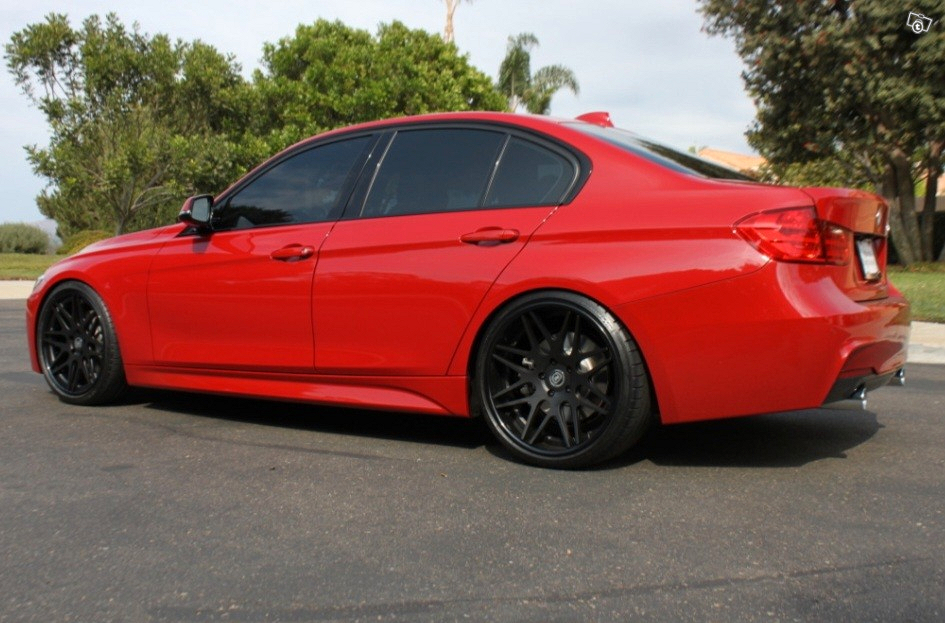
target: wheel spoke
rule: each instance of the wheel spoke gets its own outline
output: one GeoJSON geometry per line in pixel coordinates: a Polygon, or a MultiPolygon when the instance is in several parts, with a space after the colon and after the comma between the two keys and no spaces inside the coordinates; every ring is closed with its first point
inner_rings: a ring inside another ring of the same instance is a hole
{"type": "Polygon", "coordinates": [[[68,362],[68,373],[66,381],[66,386],[70,392],[75,392],[77,385],[77,380],[79,368],[79,362],[74,359],[70,358],[68,362]]]}
{"type": "Polygon", "coordinates": [[[528,379],[522,379],[506,387],[491,395],[493,401],[500,397],[517,390],[521,388],[528,383],[528,379]]]}
{"type": "Polygon", "coordinates": [[[581,396],[577,396],[576,399],[580,405],[585,407],[595,412],[605,415],[609,413],[608,409],[602,406],[592,402],[581,396]]]}
{"type": "Polygon", "coordinates": [[[533,445],[542,433],[549,422],[554,419],[554,415],[550,413],[546,414],[541,423],[536,430],[530,439],[525,440],[529,445],[533,445]]]}
{"type": "Polygon", "coordinates": [[[54,334],[52,335],[47,333],[43,335],[42,340],[43,345],[51,346],[59,350],[63,350],[67,348],[68,342],[68,337],[60,334],[54,334]]]}
{"type": "Polygon", "coordinates": [[[570,434],[568,428],[564,415],[562,412],[566,404],[562,404],[560,408],[556,410],[554,416],[560,430],[563,442],[566,448],[570,448],[573,445],[570,438],[570,434]]]}
{"type": "Polygon", "coordinates": [[[521,357],[528,357],[531,353],[530,351],[513,347],[511,346],[500,344],[501,345],[496,345],[495,349],[505,353],[515,355],[521,357]]]}
{"type": "Polygon", "coordinates": [[[577,362],[579,364],[584,361],[589,360],[598,367],[603,364],[595,360],[601,358],[609,363],[610,360],[608,355],[608,351],[600,348],[596,348],[588,352],[580,352],[576,354],[577,362]]]}
{"type": "Polygon", "coordinates": [[[82,363],[82,370],[85,380],[83,386],[93,384],[97,376],[97,362],[92,359],[84,359],[82,363]]]}
{"type": "Polygon", "coordinates": [[[527,404],[532,401],[532,397],[524,397],[511,400],[503,403],[495,404],[494,405],[496,409],[504,409],[510,407],[517,406],[523,404],[527,404]]]}
{"type": "Polygon", "coordinates": [[[96,333],[98,317],[94,311],[90,309],[84,316],[82,320],[80,329],[86,338],[93,339],[96,333]]]}
{"type": "Polygon", "coordinates": [[[57,355],[49,367],[50,373],[56,375],[69,365],[70,359],[67,357],[60,362],[60,355],[57,355]]]}
{"type": "Polygon", "coordinates": [[[529,342],[530,352],[537,353],[539,349],[539,344],[540,342],[537,337],[529,319],[528,315],[523,315],[520,319],[527,338],[529,342]]]}
{"type": "Polygon", "coordinates": [[[79,301],[77,296],[73,295],[68,300],[68,315],[71,329],[78,329],[79,325],[78,321],[79,315],[79,301]]]}
{"type": "Polygon", "coordinates": [[[581,387],[585,389],[596,397],[600,400],[605,403],[606,408],[608,408],[609,410],[610,400],[609,396],[599,389],[592,383],[588,380],[585,380],[585,382],[581,383],[581,387]]]}
{"type": "Polygon", "coordinates": [[[588,376],[592,376],[597,374],[602,371],[610,364],[612,360],[608,357],[598,361],[593,361],[594,367],[590,369],[587,373],[588,376]]]}
{"type": "Polygon", "coordinates": [[[525,440],[528,431],[532,424],[539,409],[539,401],[534,401],[527,417],[523,428],[519,437],[523,440],[525,440]]]}
{"type": "MultiPolygon", "coordinates": [[[[538,329],[544,339],[549,344],[549,348],[554,340],[554,338],[540,318],[534,311],[528,312],[533,322],[538,329]]],[[[538,348],[536,343],[535,350],[538,348]]]]}
{"type": "Polygon", "coordinates": [[[571,355],[580,354],[580,350],[582,338],[581,329],[581,320],[582,318],[580,314],[575,314],[575,317],[572,340],[572,346],[571,355]]]}
{"type": "Polygon", "coordinates": [[[572,415],[574,438],[576,444],[581,444],[581,427],[580,423],[581,419],[578,409],[572,407],[571,411],[572,415]]]}
{"type": "Polygon", "coordinates": [[[64,331],[69,331],[73,326],[72,318],[66,309],[64,303],[62,303],[56,306],[54,317],[64,331]]]}
{"type": "MultiPolygon", "coordinates": [[[[571,317],[574,313],[570,310],[566,310],[564,318],[562,322],[561,328],[554,337],[559,354],[563,357],[568,355],[564,352],[565,344],[565,338],[568,332],[571,317]]],[[[572,343],[572,353],[574,348],[572,343]]]]}
{"type": "Polygon", "coordinates": [[[525,368],[510,361],[502,357],[497,354],[493,353],[492,358],[498,361],[511,370],[521,375],[528,374],[529,371],[525,368]]]}

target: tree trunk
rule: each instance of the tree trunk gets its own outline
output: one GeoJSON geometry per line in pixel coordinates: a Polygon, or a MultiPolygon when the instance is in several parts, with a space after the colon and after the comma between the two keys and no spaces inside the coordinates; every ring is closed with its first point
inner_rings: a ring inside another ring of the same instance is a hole
{"type": "Polygon", "coordinates": [[[881,193],[889,205],[889,213],[890,235],[897,254],[899,263],[905,266],[916,263],[916,256],[911,243],[904,227],[900,199],[898,192],[899,186],[895,169],[890,163],[885,170],[881,193]]]}
{"type": "Polygon", "coordinates": [[[939,171],[937,167],[930,167],[928,171],[928,175],[923,208],[921,216],[921,232],[922,252],[923,260],[931,262],[934,258],[934,227],[935,217],[937,184],[939,175],[939,171]]]}
{"type": "Polygon", "coordinates": [[[945,140],[931,142],[927,167],[928,172],[922,218],[922,225],[923,245],[927,245],[928,250],[927,257],[929,261],[936,260],[945,263],[945,244],[939,257],[935,257],[935,216],[937,200],[938,183],[942,170],[942,154],[945,149],[945,140]]]}
{"type": "Polygon", "coordinates": [[[915,191],[910,160],[904,151],[896,149],[892,156],[892,166],[894,171],[896,187],[895,191],[899,201],[900,221],[909,244],[913,262],[923,260],[921,238],[915,199],[915,191]]]}

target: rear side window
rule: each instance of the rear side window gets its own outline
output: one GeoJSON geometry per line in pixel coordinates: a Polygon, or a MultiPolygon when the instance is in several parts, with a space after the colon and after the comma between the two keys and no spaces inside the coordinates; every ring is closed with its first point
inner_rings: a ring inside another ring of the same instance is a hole
{"type": "Polygon", "coordinates": [[[343,207],[343,201],[350,183],[349,176],[372,137],[365,136],[314,147],[283,160],[261,174],[230,198],[224,207],[214,212],[214,228],[227,229],[295,223],[320,222],[337,219],[343,207]]]}
{"type": "Polygon", "coordinates": [[[502,156],[498,170],[485,202],[486,207],[552,205],[560,203],[571,186],[576,172],[573,164],[562,156],[543,147],[516,137],[512,137],[502,156]]]}
{"type": "Polygon", "coordinates": [[[491,177],[500,148],[505,138],[504,133],[485,130],[452,128],[401,131],[396,134],[385,155],[366,200],[362,213],[363,217],[387,216],[464,210],[477,208],[481,203],[491,177]]]}

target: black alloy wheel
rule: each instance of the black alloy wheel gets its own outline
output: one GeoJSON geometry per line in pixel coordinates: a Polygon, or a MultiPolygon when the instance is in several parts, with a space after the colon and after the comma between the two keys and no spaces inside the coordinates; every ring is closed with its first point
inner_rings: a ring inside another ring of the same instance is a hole
{"type": "Polygon", "coordinates": [[[622,453],[638,440],[651,420],[648,376],[637,346],[627,332],[607,310],[595,302],[570,292],[528,294],[499,313],[483,337],[475,368],[474,396],[493,434],[520,460],[545,467],[578,468],[593,465],[622,453]]]}
{"type": "Polygon", "coordinates": [[[65,402],[85,405],[102,404],[115,399],[126,387],[118,344],[112,320],[101,298],[88,286],[79,282],[65,282],[54,289],[44,302],[39,314],[36,337],[40,364],[47,382],[53,391],[65,402]]]}

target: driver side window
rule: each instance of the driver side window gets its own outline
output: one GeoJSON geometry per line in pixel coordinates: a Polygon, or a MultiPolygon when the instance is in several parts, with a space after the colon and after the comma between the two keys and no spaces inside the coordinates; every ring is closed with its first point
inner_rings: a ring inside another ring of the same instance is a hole
{"type": "Polygon", "coordinates": [[[259,175],[227,200],[223,207],[214,211],[214,229],[224,230],[298,223],[321,222],[338,219],[352,183],[352,172],[373,137],[363,136],[314,147],[292,155],[280,161],[259,175]]]}

